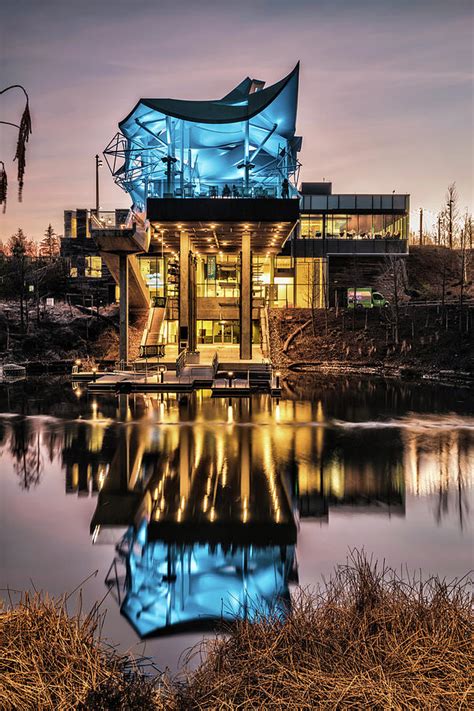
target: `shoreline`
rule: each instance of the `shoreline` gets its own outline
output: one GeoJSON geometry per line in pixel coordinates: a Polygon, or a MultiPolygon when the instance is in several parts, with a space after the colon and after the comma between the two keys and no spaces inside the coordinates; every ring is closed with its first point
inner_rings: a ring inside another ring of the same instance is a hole
{"type": "Polygon", "coordinates": [[[146,665],[155,668],[151,659],[136,659],[121,653],[101,636],[103,612],[97,603],[89,613],[69,613],[66,604],[71,594],[55,600],[40,594],[23,593],[18,604],[0,607],[1,641],[0,668],[4,687],[0,687],[0,703],[6,711],[12,709],[105,708],[182,711],[192,708],[306,708],[316,702],[326,707],[391,708],[396,693],[398,708],[444,706],[448,698],[452,708],[468,708],[473,691],[470,676],[473,655],[470,634],[474,624],[467,577],[448,581],[435,576],[427,579],[411,574],[404,577],[354,549],[345,564],[339,565],[321,587],[311,590],[296,588],[285,610],[254,608],[251,618],[238,612],[230,624],[218,626],[215,633],[187,652],[180,672],[173,678],[167,671],[154,675],[146,672],[146,665]],[[198,666],[190,670],[189,663],[197,652],[201,654],[198,666]]]}

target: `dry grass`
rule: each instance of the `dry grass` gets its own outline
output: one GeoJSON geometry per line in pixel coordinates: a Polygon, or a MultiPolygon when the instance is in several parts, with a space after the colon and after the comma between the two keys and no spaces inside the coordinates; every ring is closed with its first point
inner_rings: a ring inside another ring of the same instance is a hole
{"type": "Polygon", "coordinates": [[[187,678],[176,698],[176,708],[185,709],[460,709],[474,708],[473,687],[472,609],[466,581],[449,583],[438,579],[402,581],[393,571],[370,562],[362,555],[354,553],[348,565],[341,567],[324,588],[312,594],[300,590],[288,618],[260,619],[257,625],[242,620],[228,631],[228,635],[203,644],[201,666],[187,678]]]}
{"type": "Polygon", "coordinates": [[[0,708],[5,709],[92,709],[96,711],[140,709],[168,709],[172,711],[208,709],[461,709],[474,708],[473,687],[472,607],[467,580],[448,582],[435,578],[424,581],[397,575],[394,571],[367,560],[363,554],[353,553],[347,565],[340,567],[327,584],[313,593],[299,589],[289,615],[262,616],[254,623],[239,620],[189,654],[202,654],[199,667],[175,680],[159,677],[160,686],[100,641],[101,619],[97,609],[87,616],[68,614],[65,597],[60,602],[36,595],[23,597],[19,605],[0,614],[2,648],[0,658],[0,708]]]}
{"type": "Polygon", "coordinates": [[[39,594],[30,595],[25,592],[18,605],[3,610],[0,614],[0,708],[4,711],[87,709],[100,710],[141,708],[145,711],[162,708],[153,680],[140,673],[139,667],[126,656],[120,655],[100,640],[103,615],[96,606],[88,615],[68,614],[66,595],[57,601],[39,594]]]}

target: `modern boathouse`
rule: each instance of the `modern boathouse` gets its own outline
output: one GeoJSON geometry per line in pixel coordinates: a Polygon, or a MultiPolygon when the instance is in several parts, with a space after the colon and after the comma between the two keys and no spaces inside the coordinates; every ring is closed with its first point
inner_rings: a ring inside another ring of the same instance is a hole
{"type": "Polygon", "coordinates": [[[266,88],[263,81],[247,78],[222,99],[211,101],[187,101],[171,99],[141,99],[119,125],[119,130],[103,152],[115,182],[130,195],[131,212],[67,211],[64,242],[97,246],[99,252],[89,249],[86,263],[90,278],[102,276],[102,268],[107,267],[119,288],[121,311],[120,360],[128,360],[128,315],[130,309],[150,309],[142,345],[142,354],[154,355],[158,344],[165,344],[167,357],[208,348],[238,347],[241,360],[252,360],[252,349],[259,348],[266,307],[322,307],[344,297],[344,292],[351,284],[349,263],[356,255],[366,279],[379,268],[385,254],[407,254],[409,196],[397,194],[333,194],[331,182],[298,184],[302,138],[296,135],[299,65],[282,80],[266,88]]]}

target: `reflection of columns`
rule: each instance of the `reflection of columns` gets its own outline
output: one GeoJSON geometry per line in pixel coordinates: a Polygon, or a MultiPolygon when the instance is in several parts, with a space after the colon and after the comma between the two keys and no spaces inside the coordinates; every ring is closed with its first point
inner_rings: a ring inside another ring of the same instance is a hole
{"type": "Polygon", "coordinates": [[[179,453],[180,498],[185,497],[183,498],[188,499],[190,486],[190,429],[187,425],[180,428],[179,453]]]}
{"type": "Polygon", "coordinates": [[[119,278],[120,300],[120,329],[119,352],[119,360],[128,361],[128,329],[129,325],[128,320],[128,306],[129,296],[128,292],[129,282],[129,271],[128,255],[122,252],[119,256],[119,278]]]}
{"type": "Polygon", "coordinates": [[[246,522],[248,515],[248,509],[250,502],[250,481],[251,459],[251,447],[250,428],[245,427],[241,429],[240,440],[240,493],[243,510],[244,522],[246,522]]]}
{"type": "Polygon", "coordinates": [[[252,291],[251,268],[251,239],[250,234],[246,232],[242,236],[241,261],[240,294],[240,358],[247,360],[252,359],[252,291]]]}

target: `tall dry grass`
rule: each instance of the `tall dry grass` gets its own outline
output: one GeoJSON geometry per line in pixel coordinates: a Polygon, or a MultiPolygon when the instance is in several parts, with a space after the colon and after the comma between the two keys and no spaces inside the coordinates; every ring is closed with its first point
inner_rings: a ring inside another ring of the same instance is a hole
{"type": "Polygon", "coordinates": [[[16,606],[9,606],[0,612],[0,708],[4,711],[22,711],[88,709],[96,711],[115,709],[142,709],[146,711],[162,708],[152,679],[142,674],[139,668],[128,656],[120,655],[101,640],[101,631],[104,617],[97,606],[86,616],[79,611],[71,615],[68,611],[68,597],[64,596],[58,600],[36,593],[32,595],[25,592],[16,606]]]}
{"type": "Polygon", "coordinates": [[[275,615],[269,619],[262,616],[256,624],[241,620],[227,630],[227,635],[205,642],[199,651],[202,656],[201,665],[182,682],[174,700],[175,708],[184,709],[453,709],[474,708],[473,683],[473,629],[472,600],[466,580],[449,583],[436,577],[424,581],[404,575],[403,579],[392,570],[368,560],[363,554],[353,553],[347,565],[341,567],[324,587],[315,592],[299,590],[289,615],[285,618],[275,615]]]}
{"type": "Polygon", "coordinates": [[[217,709],[396,709],[474,709],[473,666],[473,617],[472,600],[467,579],[450,582],[434,577],[424,581],[402,575],[355,552],[324,586],[313,592],[298,590],[288,614],[260,615],[255,622],[237,621],[190,653],[201,655],[198,668],[175,679],[159,676],[152,679],[101,641],[102,617],[97,607],[88,615],[68,614],[66,597],[58,601],[37,595],[24,595],[18,605],[0,612],[0,709],[75,709],[101,711],[157,710],[181,711],[217,709]]]}

